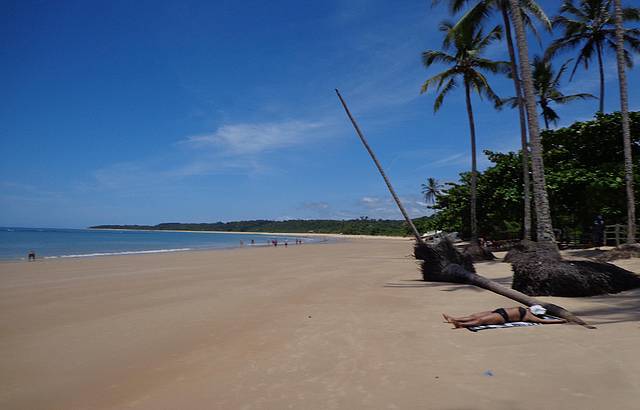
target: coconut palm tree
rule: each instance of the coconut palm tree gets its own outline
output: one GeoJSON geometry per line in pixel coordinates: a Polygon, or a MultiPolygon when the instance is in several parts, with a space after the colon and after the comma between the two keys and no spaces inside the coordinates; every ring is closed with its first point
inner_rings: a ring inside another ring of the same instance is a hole
{"type": "Polygon", "coordinates": [[[468,25],[453,30],[453,24],[446,22],[441,25],[440,30],[446,34],[443,43],[443,50],[429,50],[424,52],[422,56],[424,65],[428,68],[437,63],[448,64],[450,68],[426,80],[421,89],[421,93],[425,93],[430,89],[436,87],[438,93],[434,102],[434,112],[438,111],[442,105],[445,98],[450,92],[457,88],[460,82],[464,86],[471,141],[471,181],[470,185],[471,231],[471,242],[477,244],[478,235],[477,230],[476,205],[477,166],[476,153],[476,140],[475,125],[471,100],[471,92],[474,91],[481,96],[485,96],[496,104],[501,101],[492,89],[482,71],[494,73],[508,71],[508,66],[507,62],[494,61],[481,57],[482,52],[494,41],[500,39],[502,32],[500,26],[494,27],[486,36],[480,27],[468,25]],[[449,49],[456,53],[449,54],[449,49]]]}
{"type": "MultiPolygon", "coordinates": [[[[522,87],[517,68],[517,64],[511,31],[511,25],[509,19],[509,12],[510,8],[508,0],[474,0],[476,4],[464,14],[456,26],[467,24],[481,24],[489,18],[493,11],[498,11],[502,17],[506,43],[510,58],[511,78],[513,79],[515,92],[518,101],[522,101],[522,87]]],[[[524,207],[523,230],[523,237],[526,241],[531,239],[531,215],[529,165],[529,149],[527,141],[526,117],[524,104],[518,104],[522,152],[523,158],[522,164],[523,170],[523,203],[524,207]]],[[[538,35],[532,22],[534,18],[542,22],[546,28],[551,29],[551,23],[541,7],[534,0],[526,0],[521,3],[525,24],[538,35]]],[[[450,9],[452,14],[459,12],[464,6],[472,2],[472,0],[449,0],[450,9]]],[[[440,1],[434,0],[433,4],[440,1]]]]}
{"type": "MultiPolygon", "coordinates": [[[[535,56],[532,66],[533,70],[533,78],[535,95],[537,96],[537,103],[541,109],[541,115],[545,123],[545,128],[549,130],[549,123],[557,124],[559,116],[549,104],[558,104],[562,105],[580,99],[597,98],[590,93],[580,93],[568,95],[564,95],[559,89],[561,78],[571,61],[571,59],[563,64],[556,74],[551,62],[539,56],[535,56]]],[[[509,104],[513,107],[518,106],[518,97],[512,97],[507,99],[503,100],[503,104],[509,104]]]]}
{"type": "Polygon", "coordinates": [[[624,151],[625,173],[627,200],[628,221],[627,234],[627,243],[631,244],[635,243],[635,205],[633,179],[633,170],[631,148],[628,108],[628,101],[627,84],[625,66],[624,41],[625,41],[623,24],[624,18],[624,10],[621,5],[621,0],[615,0],[616,52],[620,92],[623,138],[624,151]]]}
{"type": "MultiPolygon", "coordinates": [[[[605,81],[604,76],[604,58],[605,46],[616,51],[616,32],[614,18],[612,11],[613,0],[580,0],[577,5],[571,0],[564,0],[559,12],[566,14],[557,16],[553,19],[553,27],[561,27],[564,31],[561,37],[552,42],[547,51],[548,58],[563,50],[579,48],[579,52],[570,79],[572,79],[579,65],[583,64],[587,70],[595,52],[599,70],[599,84],[600,90],[599,112],[604,112],[605,81]]],[[[640,52],[640,29],[623,29],[623,42],[633,51],[640,52]]],[[[626,8],[622,10],[622,21],[640,21],[640,8],[626,8]]],[[[629,51],[623,48],[622,54],[627,66],[631,67],[633,63],[629,51]]]]}
{"type": "Polygon", "coordinates": [[[433,177],[429,177],[426,184],[421,185],[422,189],[421,191],[424,196],[425,200],[427,204],[434,204],[436,200],[437,195],[439,195],[442,189],[442,185],[433,177]]]}
{"type": "Polygon", "coordinates": [[[539,132],[538,116],[536,110],[536,104],[534,86],[528,53],[528,45],[521,13],[519,0],[510,0],[512,22],[515,29],[519,55],[521,76],[523,84],[524,98],[526,108],[531,150],[531,162],[533,181],[533,189],[535,208],[537,220],[537,241],[551,251],[559,254],[553,231],[547,194],[545,185],[544,166],[542,156],[542,149],[539,132]]]}

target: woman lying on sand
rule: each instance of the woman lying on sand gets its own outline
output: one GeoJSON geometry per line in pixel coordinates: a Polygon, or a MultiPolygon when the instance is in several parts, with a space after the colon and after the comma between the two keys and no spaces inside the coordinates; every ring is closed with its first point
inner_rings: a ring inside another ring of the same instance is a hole
{"type": "Polygon", "coordinates": [[[450,323],[454,325],[454,328],[464,328],[483,325],[492,325],[503,324],[509,322],[529,322],[545,324],[557,324],[567,322],[563,319],[544,319],[540,317],[546,313],[546,309],[539,305],[534,305],[528,308],[521,307],[503,308],[499,308],[493,311],[488,311],[476,313],[468,316],[455,318],[443,313],[445,323],[450,323]]]}

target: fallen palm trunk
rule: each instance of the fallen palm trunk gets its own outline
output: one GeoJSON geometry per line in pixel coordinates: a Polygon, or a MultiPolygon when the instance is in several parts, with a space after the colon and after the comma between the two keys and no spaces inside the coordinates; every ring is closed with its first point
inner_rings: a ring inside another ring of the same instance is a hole
{"type": "Polygon", "coordinates": [[[465,257],[458,252],[448,240],[442,240],[437,245],[416,244],[414,252],[416,258],[422,260],[422,273],[425,281],[458,283],[476,286],[491,291],[528,306],[540,305],[546,308],[549,314],[586,327],[591,329],[595,328],[561,306],[543,302],[513,289],[508,288],[477,274],[458,264],[461,259],[466,265],[465,257]],[[456,254],[460,255],[452,259],[449,255],[456,254]]]}
{"type": "Polygon", "coordinates": [[[545,307],[549,314],[565,319],[570,322],[576,323],[589,328],[594,328],[562,307],[552,304],[542,302],[512,289],[507,288],[495,282],[474,273],[473,263],[469,255],[461,255],[448,240],[443,240],[437,245],[433,247],[426,244],[419,233],[402,204],[380,164],[338,90],[336,88],[336,93],[358,136],[374,162],[385,182],[390,192],[416,239],[415,252],[416,259],[423,259],[422,267],[424,280],[468,284],[483,288],[529,306],[537,304],[545,307]],[[439,244],[442,250],[437,249],[439,244]]]}

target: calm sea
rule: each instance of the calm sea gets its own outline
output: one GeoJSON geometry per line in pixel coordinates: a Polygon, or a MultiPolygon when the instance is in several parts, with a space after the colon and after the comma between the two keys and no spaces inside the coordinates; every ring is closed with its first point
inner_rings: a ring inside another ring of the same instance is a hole
{"type": "Polygon", "coordinates": [[[230,248],[240,246],[240,240],[247,246],[251,246],[251,240],[255,242],[254,246],[269,246],[272,240],[278,240],[280,246],[286,241],[290,244],[295,244],[295,239],[303,239],[305,243],[319,240],[300,236],[276,236],[240,234],[184,232],[145,231],[65,229],[13,228],[0,227],[0,260],[9,260],[26,259],[28,251],[35,251],[37,258],[72,258],[130,254],[175,252],[179,251],[230,248]]]}

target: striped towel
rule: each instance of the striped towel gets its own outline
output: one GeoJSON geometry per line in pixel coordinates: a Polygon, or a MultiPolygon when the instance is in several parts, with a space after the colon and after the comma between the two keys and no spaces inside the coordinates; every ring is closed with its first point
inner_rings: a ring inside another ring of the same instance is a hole
{"type": "MultiPolygon", "coordinates": [[[[520,327],[535,326],[542,325],[541,323],[523,322],[506,322],[508,323],[497,325],[483,325],[471,327],[466,328],[470,331],[475,332],[482,330],[491,329],[509,328],[520,327]]],[[[547,319],[560,319],[553,316],[544,315],[540,318],[547,319]]]]}

